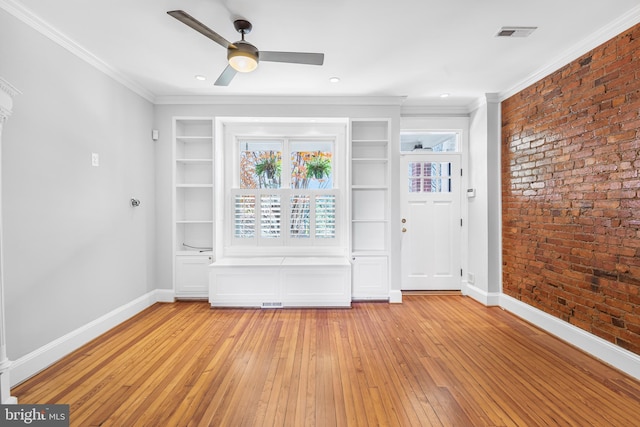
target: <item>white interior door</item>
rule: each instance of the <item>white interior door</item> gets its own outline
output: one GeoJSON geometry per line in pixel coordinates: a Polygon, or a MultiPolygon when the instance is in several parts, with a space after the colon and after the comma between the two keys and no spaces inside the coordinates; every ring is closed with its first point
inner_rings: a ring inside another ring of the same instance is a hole
{"type": "Polygon", "coordinates": [[[461,290],[461,186],[460,154],[412,154],[402,156],[401,198],[402,225],[402,245],[401,250],[402,290],[461,290]]]}

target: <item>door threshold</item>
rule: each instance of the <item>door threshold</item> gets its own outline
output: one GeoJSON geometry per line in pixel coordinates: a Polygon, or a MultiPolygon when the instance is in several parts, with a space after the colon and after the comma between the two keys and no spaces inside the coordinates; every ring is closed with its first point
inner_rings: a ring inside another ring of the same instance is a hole
{"type": "Polygon", "coordinates": [[[403,297],[405,295],[452,295],[461,296],[462,292],[459,290],[402,290],[403,297]]]}

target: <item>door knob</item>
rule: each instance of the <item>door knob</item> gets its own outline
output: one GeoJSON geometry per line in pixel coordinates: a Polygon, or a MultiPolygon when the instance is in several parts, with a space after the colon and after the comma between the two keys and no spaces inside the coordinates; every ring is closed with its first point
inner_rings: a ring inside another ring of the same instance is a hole
{"type": "Polygon", "coordinates": [[[406,223],[407,220],[404,218],[403,217],[401,221],[403,224],[406,223]]]}
{"type": "Polygon", "coordinates": [[[404,232],[405,234],[407,230],[404,226],[402,229],[403,234],[404,232]]]}

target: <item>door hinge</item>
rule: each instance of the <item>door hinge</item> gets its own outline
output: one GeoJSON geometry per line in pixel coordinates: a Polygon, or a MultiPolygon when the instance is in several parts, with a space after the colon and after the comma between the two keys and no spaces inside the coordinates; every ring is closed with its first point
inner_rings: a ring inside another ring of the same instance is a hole
{"type": "Polygon", "coordinates": [[[462,228],[463,224],[463,220],[464,219],[460,218],[460,225],[462,228]]]}
{"type": "Polygon", "coordinates": [[[463,274],[463,270],[461,267],[460,271],[460,275],[462,278],[463,274]]]}
{"type": "Polygon", "coordinates": [[[461,167],[460,172],[460,176],[463,176],[463,170],[461,167]]]}

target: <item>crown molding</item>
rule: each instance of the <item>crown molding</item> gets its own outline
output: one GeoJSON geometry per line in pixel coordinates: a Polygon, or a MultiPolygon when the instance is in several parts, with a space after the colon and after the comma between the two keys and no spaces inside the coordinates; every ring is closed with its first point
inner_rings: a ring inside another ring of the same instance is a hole
{"type": "Polygon", "coordinates": [[[0,90],[6,93],[6,94],[12,98],[22,93],[17,89],[8,82],[1,77],[0,78],[0,90]]]}
{"type": "Polygon", "coordinates": [[[446,117],[468,117],[473,110],[470,105],[460,106],[445,106],[423,105],[411,105],[401,107],[401,117],[437,117],[441,116],[446,117]]]}
{"type": "Polygon", "coordinates": [[[537,82],[583,55],[624,32],[640,22],[640,6],[636,6],[632,10],[598,30],[592,33],[590,36],[574,46],[563,54],[553,60],[547,65],[532,74],[514,86],[499,94],[500,102],[537,82]]]}
{"type": "Polygon", "coordinates": [[[21,93],[21,92],[1,77],[0,78],[0,123],[2,123],[12,114],[13,98],[17,95],[21,93]]]}
{"type": "Polygon", "coordinates": [[[118,70],[112,67],[102,60],[68,37],[61,33],[22,5],[13,0],[0,0],[0,7],[24,23],[62,47],[137,94],[152,103],[155,101],[155,95],[135,82],[126,77],[118,70]]]}
{"type": "Polygon", "coordinates": [[[156,96],[154,104],[159,105],[267,105],[336,105],[343,106],[347,105],[351,106],[355,105],[370,106],[401,106],[406,97],[400,96],[242,96],[188,95],[184,96],[178,95],[168,95],[166,96],[156,96]]]}
{"type": "Polygon", "coordinates": [[[0,106],[0,125],[7,120],[10,115],[11,115],[12,111],[2,106],[0,106]]]}

